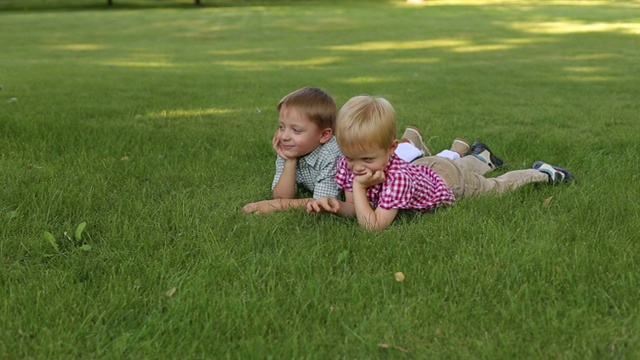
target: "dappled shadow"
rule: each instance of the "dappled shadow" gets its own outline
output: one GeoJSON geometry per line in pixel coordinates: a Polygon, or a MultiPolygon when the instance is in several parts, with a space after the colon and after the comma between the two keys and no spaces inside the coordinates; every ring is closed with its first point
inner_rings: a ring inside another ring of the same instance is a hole
{"type": "Polygon", "coordinates": [[[397,6],[418,7],[445,6],[461,6],[465,7],[472,6],[521,6],[524,8],[530,8],[549,5],[561,5],[585,7],[595,7],[607,5],[613,5],[623,7],[636,7],[640,4],[640,0],[543,0],[546,2],[527,0],[414,0],[406,0],[402,1],[394,1],[389,3],[397,6]]]}
{"type": "MultiPolygon", "coordinates": [[[[438,111],[447,112],[455,101],[481,105],[493,102],[513,112],[502,116],[515,118],[524,106],[540,106],[537,116],[551,119],[555,110],[568,101],[576,101],[581,93],[597,92],[597,84],[619,82],[619,104],[626,104],[631,92],[627,55],[634,55],[638,48],[628,45],[640,35],[640,25],[634,22],[633,14],[595,17],[592,13],[585,16],[574,10],[594,5],[593,1],[562,2],[550,1],[535,6],[522,1],[512,5],[503,2],[491,11],[479,5],[480,1],[454,2],[433,0],[415,9],[397,0],[394,18],[382,11],[373,19],[352,19],[358,11],[357,3],[334,9],[325,6],[320,13],[304,12],[299,20],[287,12],[262,7],[239,11],[210,11],[188,16],[168,11],[141,12],[133,18],[130,13],[113,13],[110,23],[93,25],[91,15],[82,23],[74,17],[73,26],[92,32],[92,37],[77,37],[65,29],[54,29],[33,44],[43,52],[24,60],[29,65],[51,64],[69,59],[91,71],[97,67],[114,69],[104,73],[111,77],[124,79],[125,85],[96,81],[92,84],[124,104],[149,103],[149,99],[137,93],[163,93],[167,87],[181,84],[176,98],[186,98],[188,94],[204,102],[197,105],[155,104],[137,113],[148,119],[176,119],[231,116],[240,117],[242,112],[254,115],[255,109],[272,107],[277,97],[302,84],[319,84],[336,94],[339,100],[363,92],[383,94],[389,88],[401,91],[391,96],[403,97],[403,103],[421,103],[428,97],[438,111]],[[229,99],[228,93],[244,96],[245,92],[259,98],[248,109],[228,108],[220,99],[229,99]],[[526,98],[528,91],[541,95],[547,87],[566,88],[566,98],[526,98]],[[451,14],[468,17],[470,23],[451,26],[447,18],[451,14]],[[203,89],[202,82],[210,82],[206,96],[187,92],[194,82],[194,89],[203,89]],[[372,26],[387,29],[373,36],[361,29],[372,26]],[[589,45],[593,37],[599,38],[597,47],[589,45]],[[464,77],[466,73],[474,73],[474,82],[464,77]],[[402,22],[411,23],[412,27],[396,25],[402,22]],[[131,94],[129,99],[119,93],[131,94]],[[145,82],[129,81],[142,78],[145,82]],[[448,11],[456,5],[456,12],[448,11]]],[[[490,130],[497,133],[513,131],[513,123],[494,122],[490,130]]],[[[529,119],[517,119],[522,130],[540,125],[529,119]]],[[[239,1],[220,6],[239,6],[265,4],[257,1],[239,1]]],[[[175,8],[192,8],[192,1],[185,0],[175,8]]],[[[203,0],[206,8],[218,6],[211,0],[203,0]]],[[[377,4],[385,12],[390,7],[377,4]]]]}
{"type": "Polygon", "coordinates": [[[200,0],[199,5],[193,0],[114,0],[110,6],[106,0],[55,0],[51,1],[29,0],[4,0],[0,2],[0,11],[69,11],[123,10],[166,9],[172,9],[176,10],[187,9],[228,8],[237,7],[294,5],[296,2],[292,0],[200,0]]]}

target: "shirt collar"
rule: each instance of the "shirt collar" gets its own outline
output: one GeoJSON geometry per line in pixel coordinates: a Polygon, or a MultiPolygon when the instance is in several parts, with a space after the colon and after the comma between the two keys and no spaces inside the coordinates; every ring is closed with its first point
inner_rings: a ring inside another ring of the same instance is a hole
{"type": "Polygon", "coordinates": [[[324,147],[332,143],[332,142],[336,142],[335,136],[332,136],[329,141],[317,147],[315,150],[308,154],[300,158],[299,161],[301,161],[305,162],[308,166],[313,166],[318,162],[320,158],[320,154],[323,148],[324,147]]]}
{"type": "Polygon", "coordinates": [[[384,170],[386,172],[392,167],[396,165],[400,159],[395,153],[391,155],[387,164],[384,170]]]}
{"type": "Polygon", "coordinates": [[[395,169],[399,163],[404,161],[394,153],[390,158],[384,170],[385,175],[389,180],[393,180],[394,176],[394,171],[388,171],[391,170],[395,170],[395,169]]]}

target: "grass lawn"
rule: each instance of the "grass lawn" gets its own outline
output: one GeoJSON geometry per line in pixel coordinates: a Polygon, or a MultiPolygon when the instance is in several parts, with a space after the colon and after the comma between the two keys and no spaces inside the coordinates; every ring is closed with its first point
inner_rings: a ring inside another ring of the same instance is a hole
{"type": "Polygon", "coordinates": [[[200,358],[351,359],[389,358],[438,359],[639,359],[640,355],[640,1],[558,1],[426,0],[420,5],[400,1],[226,1],[204,0],[199,8],[190,0],[116,0],[110,9],[103,0],[0,0],[0,359],[200,358]],[[287,93],[305,85],[320,86],[332,94],[340,107],[350,96],[365,93],[387,97],[397,109],[400,129],[415,124],[425,132],[433,149],[446,149],[455,136],[484,141],[514,169],[527,168],[537,159],[572,169],[578,181],[564,186],[530,186],[505,195],[465,199],[433,214],[403,215],[384,233],[366,233],[352,220],[293,211],[263,216],[242,215],[240,206],[269,196],[275,158],[270,141],[278,120],[275,105],[287,93]],[[396,271],[406,274],[403,283],[393,279],[396,271]]]}

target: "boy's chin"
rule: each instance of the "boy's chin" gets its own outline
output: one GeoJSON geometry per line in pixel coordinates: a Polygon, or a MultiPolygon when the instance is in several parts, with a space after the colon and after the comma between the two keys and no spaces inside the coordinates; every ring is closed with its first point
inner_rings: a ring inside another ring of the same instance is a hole
{"type": "Polygon", "coordinates": [[[304,156],[308,154],[303,154],[299,151],[297,151],[294,149],[291,150],[287,150],[283,151],[283,153],[286,157],[291,159],[295,158],[299,158],[304,156]]]}
{"type": "Polygon", "coordinates": [[[369,169],[368,171],[360,172],[357,173],[353,171],[351,171],[354,175],[355,176],[360,176],[370,174],[374,174],[378,171],[381,171],[379,170],[373,170],[369,169]]]}

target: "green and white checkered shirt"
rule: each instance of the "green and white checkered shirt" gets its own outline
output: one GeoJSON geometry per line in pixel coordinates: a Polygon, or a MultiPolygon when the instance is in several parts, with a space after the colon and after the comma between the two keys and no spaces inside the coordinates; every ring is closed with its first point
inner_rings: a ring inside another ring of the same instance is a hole
{"type": "MultiPolygon", "coordinates": [[[[296,171],[296,185],[301,184],[306,188],[313,193],[313,198],[319,198],[327,196],[338,197],[340,190],[335,181],[336,166],[339,160],[342,155],[334,135],[330,140],[317,148],[309,154],[303,157],[299,158],[296,171]]],[[[273,189],[279,180],[284,168],[284,159],[278,156],[276,160],[276,171],[271,189],[273,189]]]]}

